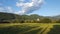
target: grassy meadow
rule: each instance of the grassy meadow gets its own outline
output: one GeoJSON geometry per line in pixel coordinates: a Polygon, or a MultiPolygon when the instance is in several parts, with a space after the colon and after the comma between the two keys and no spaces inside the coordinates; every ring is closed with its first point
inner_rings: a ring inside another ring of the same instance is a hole
{"type": "Polygon", "coordinates": [[[58,23],[47,23],[49,24],[45,23],[9,23],[11,24],[7,23],[9,24],[0,24],[0,34],[60,34],[60,24],[58,23]]]}

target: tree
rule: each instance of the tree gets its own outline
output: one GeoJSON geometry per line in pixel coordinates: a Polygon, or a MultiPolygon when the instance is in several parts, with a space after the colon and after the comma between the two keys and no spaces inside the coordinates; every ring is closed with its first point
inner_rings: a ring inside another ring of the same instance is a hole
{"type": "Polygon", "coordinates": [[[56,23],[60,23],[60,19],[56,21],[56,23]]]}
{"type": "Polygon", "coordinates": [[[51,23],[51,19],[47,18],[44,18],[40,20],[40,23],[51,23]]]}

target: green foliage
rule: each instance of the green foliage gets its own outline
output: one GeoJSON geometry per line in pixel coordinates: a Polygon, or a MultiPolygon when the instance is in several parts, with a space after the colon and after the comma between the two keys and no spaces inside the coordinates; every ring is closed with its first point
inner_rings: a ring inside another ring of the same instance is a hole
{"type": "MultiPolygon", "coordinates": [[[[55,17],[53,21],[49,16],[48,18],[43,16],[40,16],[36,14],[28,15],[20,15],[8,13],[4,13],[0,12],[0,23],[4,22],[15,23],[50,23],[55,22],[56,18],[55,20],[55,17]]],[[[60,20],[57,20],[56,23],[60,22],[60,20]]]]}
{"type": "Polygon", "coordinates": [[[51,31],[47,33],[49,34],[60,34],[60,25],[54,25],[54,27],[50,30],[51,31]]]}
{"type": "Polygon", "coordinates": [[[60,19],[55,21],[57,22],[55,23],[60,23],[60,19]]]}
{"type": "MultiPolygon", "coordinates": [[[[24,25],[19,24],[21,25],[14,25],[10,26],[0,27],[0,34],[25,34],[26,30],[27,32],[32,29],[37,28],[36,26],[32,26],[34,27],[27,25],[24,24],[24,25]]],[[[36,32],[37,30],[34,32],[33,30],[32,34],[36,32]]],[[[39,31],[39,30],[38,29],[38,31],[39,31]]]]}
{"type": "Polygon", "coordinates": [[[51,24],[53,23],[48,24],[40,23],[23,23],[25,24],[19,23],[12,23],[10,24],[0,24],[0,34],[60,34],[60,24],[59,23],[57,24],[58,23],[53,24],[55,23],[51,24]],[[58,26],[58,24],[59,24],[59,25],[58,26]]]}
{"type": "Polygon", "coordinates": [[[47,18],[42,19],[40,22],[43,23],[51,23],[51,19],[47,18]]]}
{"type": "Polygon", "coordinates": [[[0,28],[0,34],[17,34],[22,33],[27,30],[32,28],[33,27],[24,26],[26,27],[22,26],[22,27],[17,25],[15,26],[10,26],[5,28],[4,26],[4,28],[0,28]],[[23,27],[25,28],[22,28],[23,27]]]}

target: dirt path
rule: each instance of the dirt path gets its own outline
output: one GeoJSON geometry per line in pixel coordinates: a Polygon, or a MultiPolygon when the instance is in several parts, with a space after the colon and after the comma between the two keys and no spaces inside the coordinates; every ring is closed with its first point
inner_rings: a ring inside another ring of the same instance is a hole
{"type": "Polygon", "coordinates": [[[48,25],[46,26],[41,29],[42,30],[37,33],[38,34],[46,34],[51,30],[49,29],[53,28],[53,25],[48,25]]]}
{"type": "Polygon", "coordinates": [[[46,29],[44,30],[42,34],[46,34],[51,30],[49,29],[53,28],[53,25],[48,25],[46,29]]]}

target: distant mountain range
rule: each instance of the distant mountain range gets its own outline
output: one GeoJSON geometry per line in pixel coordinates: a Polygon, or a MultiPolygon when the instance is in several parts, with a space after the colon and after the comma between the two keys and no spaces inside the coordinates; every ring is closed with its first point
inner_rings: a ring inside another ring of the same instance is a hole
{"type": "Polygon", "coordinates": [[[0,12],[0,21],[3,20],[10,20],[18,18],[19,19],[33,19],[42,18],[46,18],[44,17],[48,18],[55,19],[60,19],[60,15],[54,16],[50,17],[52,16],[40,16],[36,14],[30,15],[20,15],[8,13],[4,13],[0,12]]]}
{"type": "Polygon", "coordinates": [[[58,16],[54,16],[54,18],[60,19],[60,15],[56,15],[58,16]]]}

